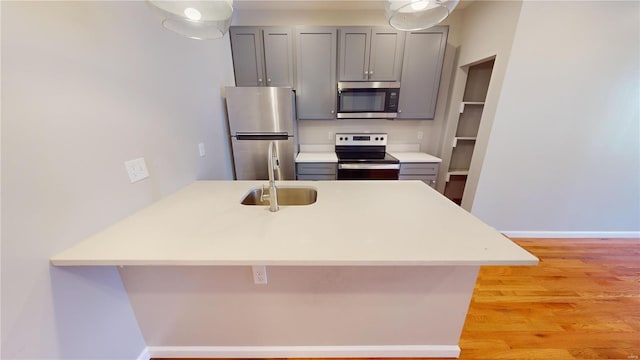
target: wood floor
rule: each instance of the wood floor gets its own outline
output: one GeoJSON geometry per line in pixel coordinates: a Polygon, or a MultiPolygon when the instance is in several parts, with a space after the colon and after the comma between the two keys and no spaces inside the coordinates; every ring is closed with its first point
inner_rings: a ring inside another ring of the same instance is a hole
{"type": "Polygon", "coordinates": [[[461,352],[460,359],[467,360],[486,359],[545,360],[580,359],[638,359],[640,355],[640,239],[513,239],[519,244],[541,259],[538,267],[483,267],[480,272],[460,342],[461,352]]]}

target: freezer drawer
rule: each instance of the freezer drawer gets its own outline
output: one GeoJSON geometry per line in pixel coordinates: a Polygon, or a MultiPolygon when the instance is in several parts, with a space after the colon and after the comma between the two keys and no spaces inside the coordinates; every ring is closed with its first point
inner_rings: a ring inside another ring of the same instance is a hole
{"type": "MultiPolygon", "coordinates": [[[[239,140],[233,137],[232,141],[235,175],[237,180],[268,180],[268,147],[271,140],[239,140]]],[[[290,137],[286,140],[276,140],[276,148],[278,152],[280,163],[280,175],[276,174],[276,180],[295,180],[294,167],[294,138],[290,137]]]]}

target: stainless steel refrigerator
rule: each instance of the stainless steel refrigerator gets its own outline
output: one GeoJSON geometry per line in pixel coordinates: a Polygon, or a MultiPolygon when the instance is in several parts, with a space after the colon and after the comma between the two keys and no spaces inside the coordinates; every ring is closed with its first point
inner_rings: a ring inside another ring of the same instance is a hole
{"type": "Polygon", "coordinates": [[[275,140],[280,163],[280,180],[295,180],[295,157],[297,153],[297,141],[295,137],[296,127],[295,120],[294,95],[292,89],[288,87],[226,87],[226,100],[235,174],[237,180],[268,180],[267,164],[269,143],[275,140]]]}

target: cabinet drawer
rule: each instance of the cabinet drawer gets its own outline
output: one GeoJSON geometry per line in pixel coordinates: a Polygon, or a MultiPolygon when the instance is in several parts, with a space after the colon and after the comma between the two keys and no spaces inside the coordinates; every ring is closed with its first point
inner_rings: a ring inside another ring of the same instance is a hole
{"type": "Polygon", "coordinates": [[[420,180],[424,182],[428,185],[434,188],[435,188],[436,180],[436,175],[429,176],[421,175],[399,175],[399,180],[420,180]]]}
{"type": "Polygon", "coordinates": [[[297,163],[297,174],[301,175],[312,174],[328,174],[335,175],[337,172],[337,163],[297,163]]]}
{"type": "Polygon", "coordinates": [[[310,174],[304,175],[298,174],[297,176],[297,180],[312,180],[310,181],[317,180],[336,180],[336,178],[335,174],[323,174],[325,175],[319,174],[310,174]]]}
{"type": "Polygon", "coordinates": [[[400,175],[410,175],[414,174],[429,175],[435,175],[438,171],[439,163],[401,163],[400,171],[400,175]]]}

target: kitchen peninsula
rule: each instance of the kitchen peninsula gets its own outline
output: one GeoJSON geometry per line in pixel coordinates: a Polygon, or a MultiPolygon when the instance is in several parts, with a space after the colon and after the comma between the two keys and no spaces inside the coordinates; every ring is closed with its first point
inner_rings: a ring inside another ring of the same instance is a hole
{"type": "Polygon", "coordinates": [[[356,181],[278,182],[278,187],[309,187],[317,189],[317,202],[303,206],[282,206],[278,212],[269,212],[268,207],[243,205],[239,202],[250,190],[264,185],[261,181],[198,181],[53,257],[51,263],[57,266],[122,266],[120,273],[151,355],[161,357],[458,357],[460,349],[457,345],[480,265],[536,265],[536,258],[420,181],[356,181]],[[253,284],[251,266],[267,265],[267,284],[253,284]]]}

